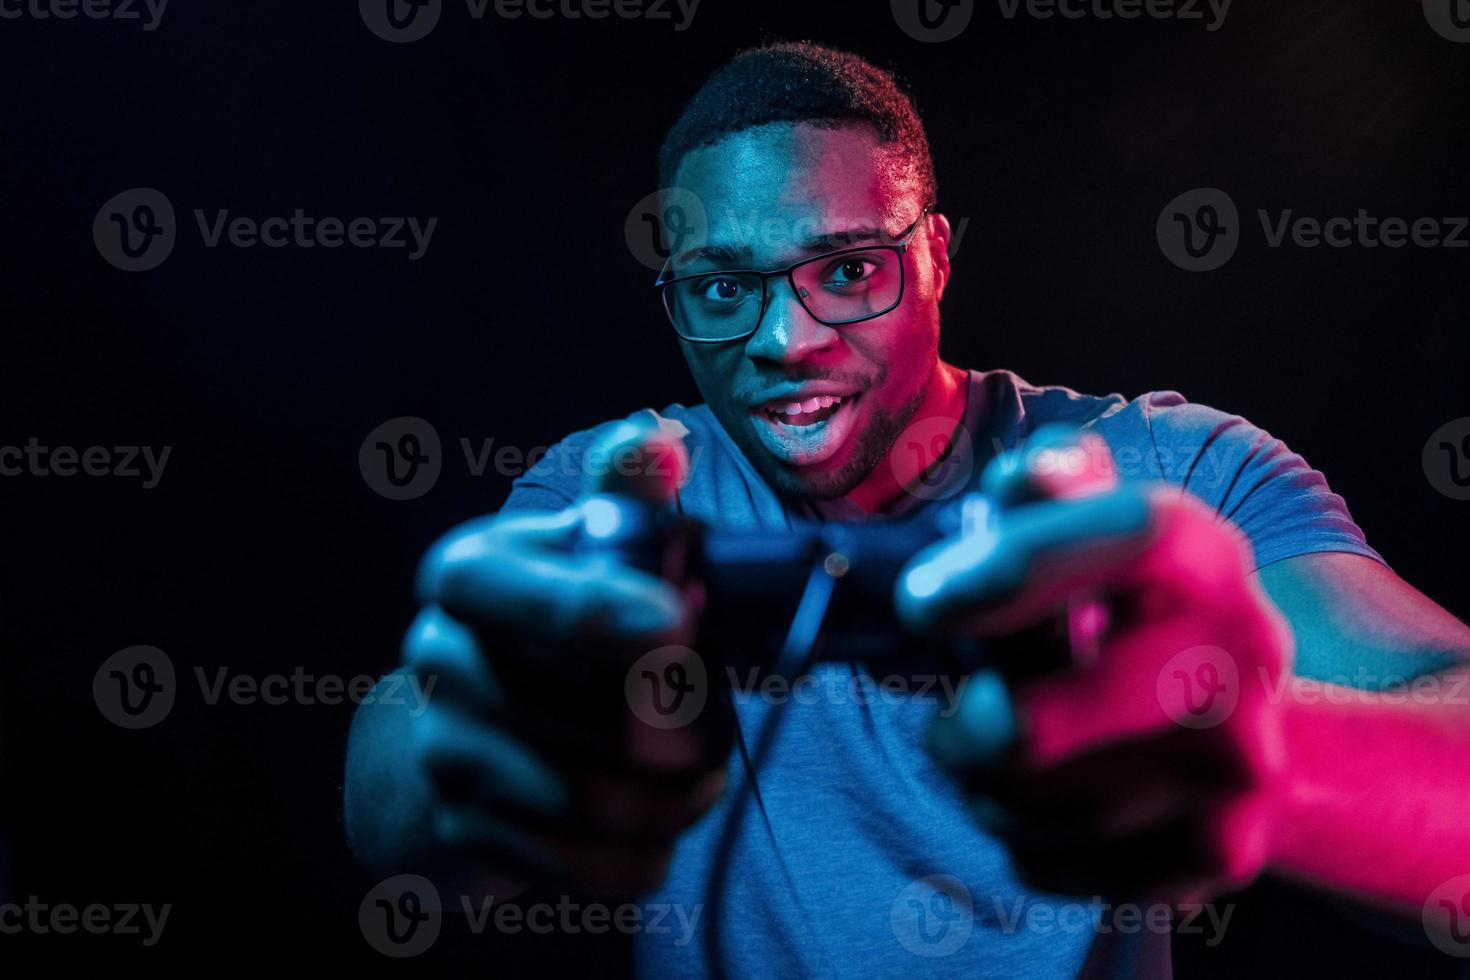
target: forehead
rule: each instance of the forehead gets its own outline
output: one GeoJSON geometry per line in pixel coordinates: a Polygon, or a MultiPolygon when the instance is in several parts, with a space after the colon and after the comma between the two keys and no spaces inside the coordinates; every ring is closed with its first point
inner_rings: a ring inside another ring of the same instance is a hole
{"type": "Polygon", "coordinates": [[[870,223],[891,228],[909,223],[916,209],[911,182],[905,180],[897,149],[881,145],[876,130],[865,123],[828,128],[805,123],[772,123],[733,134],[710,146],[691,151],[680,164],[674,184],[696,196],[704,208],[710,242],[749,242],[761,253],[760,242],[774,243],[782,237],[770,234],[777,226],[790,228],[793,241],[804,235],[838,231],[870,223]]]}

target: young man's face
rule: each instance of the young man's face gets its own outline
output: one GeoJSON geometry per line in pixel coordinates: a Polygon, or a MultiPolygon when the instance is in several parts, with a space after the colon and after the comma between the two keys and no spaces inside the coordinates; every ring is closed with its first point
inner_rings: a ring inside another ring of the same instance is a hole
{"type": "MultiPolygon", "coordinates": [[[[938,366],[939,299],[948,271],[943,247],[935,247],[934,218],[926,218],[914,229],[912,247],[901,257],[888,253],[889,262],[902,262],[904,283],[900,305],[882,316],[843,326],[826,326],[805,310],[785,276],[768,281],[768,302],[756,333],[744,339],[720,343],[680,343],[704,399],[737,444],[771,485],[787,496],[829,500],[850,493],[884,457],[921,402],[938,366]],[[789,412],[798,403],[813,411],[789,412]]],[[[921,190],[870,126],[825,127],[778,122],[741,132],[685,156],[674,183],[701,201],[709,224],[699,253],[674,255],[673,275],[737,269],[773,270],[833,250],[892,240],[917,220],[925,204],[921,190]]],[[[836,258],[830,270],[818,263],[824,281],[845,282],[865,274],[864,268],[836,258]]],[[[715,300],[732,287],[715,283],[708,287],[715,300]]]]}

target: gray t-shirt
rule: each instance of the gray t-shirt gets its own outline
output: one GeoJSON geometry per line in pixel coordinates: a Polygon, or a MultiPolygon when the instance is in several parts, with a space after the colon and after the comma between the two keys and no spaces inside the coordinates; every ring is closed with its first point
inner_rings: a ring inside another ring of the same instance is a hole
{"type": "MultiPolygon", "coordinates": [[[[920,746],[935,711],[947,704],[945,690],[888,697],[867,664],[832,659],[830,650],[812,671],[810,698],[735,697],[741,745],[757,744],[774,707],[789,712],[755,772],[741,751],[731,758],[729,790],[713,810],[681,838],[667,881],[650,896],[635,945],[639,974],[662,976],[1077,976],[1167,976],[1167,933],[1095,929],[1102,899],[1034,894],[1017,881],[1004,848],[967,819],[959,787],[937,770],[920,746]]],[[[1121,480],[1166,480],[1197,496],[1249,536],[1257,568],[1294,555],[1346,551],[1381,561],[1321,474],[1273,437],[1239,417],[1188,402],[1176,392],[1154,392],[1135,399],[1086,396],[1062,387],[1034,387],[1008,371],[973,372],[962,436],[934,472],[884,518],[917,511],[977,486],[982,469],[999,452],[1016,448],[1040,425],[1065,422],[1100,434],[1111,448],[1121,480]]],[[[683,512],[702,521],[734,528],[785,527],[798,518],[870,519],[848,501],[796,505],[783,501],[761,478],[705,405],[675,405],[652,415],[684,426],[692,468],[678,501],[683,512]]],[[[515,484],[503,510],[561,510],[581,493],[583,456],[616,421],[570,435],[515,484]]]]}

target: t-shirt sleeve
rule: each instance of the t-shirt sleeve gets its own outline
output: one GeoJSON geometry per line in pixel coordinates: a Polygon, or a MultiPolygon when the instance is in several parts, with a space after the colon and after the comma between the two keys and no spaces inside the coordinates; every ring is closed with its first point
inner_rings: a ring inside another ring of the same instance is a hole
{"type": "Polygon", "coordinates": [[[1204,500],[1243,531],[1252,543],[1257,568],[1288,557],[1314,553],[1343,552],[1358,554],[1386,564],[1351,517],[1345,500],[1329,488],[1326,478],[1280,440],[1242,418],[1202,405],[1189,403],[1175,392],[1156,392],[1141,400],[1161,476],[1204,500]]]}
{"type": "Polygon", "coordinates": [[[544,456],[514,481],[510,493],[500,509],[500,513],[547,511],[559,511],[571,505],[580,493],[582,484],[581,459],[586,447],[585,438],[591,434],[585,431],[572,434],[551,447],[544,456]]]}

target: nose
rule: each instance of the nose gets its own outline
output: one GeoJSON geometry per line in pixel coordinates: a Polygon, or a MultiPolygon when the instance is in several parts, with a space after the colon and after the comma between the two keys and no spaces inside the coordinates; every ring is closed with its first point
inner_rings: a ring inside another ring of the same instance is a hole
{"type": "Polygon", "coordinates": [[[785,365],[793,365],[834,347],[840,342],[840,334],[835,328],[818,322],[800,303],[788,279],[773,279],[769,286],[767,305],[756,333],[751,336],[746,345],[746,356],[755,361],[764,361],[785,365]]]}

